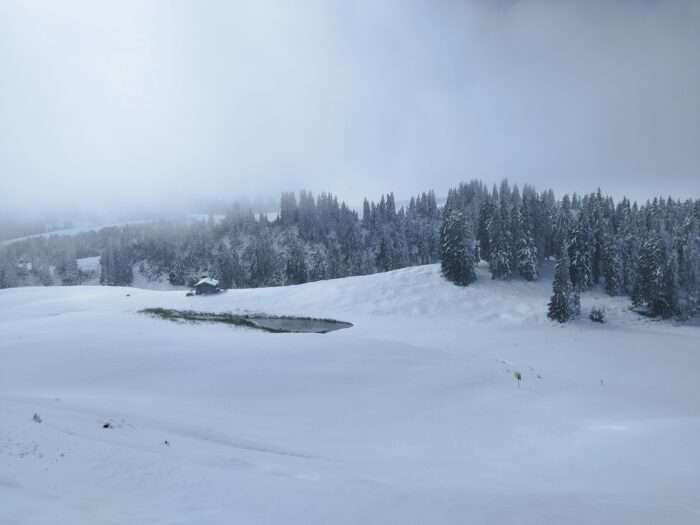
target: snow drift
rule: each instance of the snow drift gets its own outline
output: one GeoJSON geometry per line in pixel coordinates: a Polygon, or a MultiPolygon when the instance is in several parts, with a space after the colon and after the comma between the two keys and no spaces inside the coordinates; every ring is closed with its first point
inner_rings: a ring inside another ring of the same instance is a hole
{"type": "Polygon", "coordinates": [[[463,289],[444,282],[434,264],[375,275],[278,288],[237,290],[210,297],[185,297],[184,293],[105,287],[18,288],[0,291],[0,522],[5,523],[134,523],[379,523],[696,523],[700,516],[700,389],[700,328],[647,320],[627,311],[628,301],[590,292],[582,297],[583,318],[562,327],[546,319],[551,267],[538,283],[492,281],[481,267],[475,284],[463,289]],[[355,324],[352,328],[327,334],[271,334],[219,325],[169,323],[136,313],[146,307],[340,318],[355,324]],[[606,308],[607,323],[599,326],[584,318],[592,305],[606,308]],[[522,373],[520,391],[512,374],[522,373]]]}

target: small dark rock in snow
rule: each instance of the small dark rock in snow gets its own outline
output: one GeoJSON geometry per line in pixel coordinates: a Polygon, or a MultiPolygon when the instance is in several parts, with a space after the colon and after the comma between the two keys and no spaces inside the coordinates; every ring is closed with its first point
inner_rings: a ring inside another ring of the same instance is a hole
{"type": "Polygon", "coordinates": [[[42,421],[42,419],[36,412],[33,416],[33,421],[38,422],[36,423],[41,423],[42,421]]]}
{"type": "Polygon", "coordinates": [[[111,428],[111,423],[108,422],[108,423],[103,424],[103,428],[108,429],[106,428],[111,428]]]}
{"type": "Polygon", "coordinates": [[[164,445],[169,446],[171,445],[169,443],[168,440],[165,440],[163,443],[164,445]]]}

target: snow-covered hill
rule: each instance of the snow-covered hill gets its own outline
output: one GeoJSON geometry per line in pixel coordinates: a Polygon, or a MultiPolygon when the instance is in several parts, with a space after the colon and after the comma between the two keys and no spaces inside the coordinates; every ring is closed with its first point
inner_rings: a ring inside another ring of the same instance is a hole
{"type": "Polygon", "coordinates": [[[627,310],[627,301],[592,293],[583,297],[583,318],[566,326],[553,325],[545,316],[551,281],[547,273],[539,283],[491,281],[483,268],[475,285],[462,289],[444,282],[434,264],[375,275],[278,288],[237,290],[210,297],[185,297],[184,293],[105,287],[18,288],[0,291],[0,523],[226,523],[520,523],[698,523],[700,509],[700,328],[641,319],[627,310]],[[177,324],[137,314],[139,309],[158,306],[213,311],[253,311],[338,318],[355,327],[328,334],[270,334],[218,325],[177,324]],[[593,304],[605,307],[608,323],[595,325],[584,316],[593,304]],[[512,375],[517,369],[524,376],[519,389],[512,375]]]}
{"type": "Polygon", "coordinates": [[[71,228],[67,228],[55,229],[47,232],[19,237],[10,239],[0,240],[0,247],[8,245],[13,243],[30,239],[42,237],[47,238],[51,236],[74,236],[78,234],[93,231],[98,231],[110,227],[115,227],[139,224],[151,222],[153,220],[131,220],[129,221],[87,222],[71,228]]]}

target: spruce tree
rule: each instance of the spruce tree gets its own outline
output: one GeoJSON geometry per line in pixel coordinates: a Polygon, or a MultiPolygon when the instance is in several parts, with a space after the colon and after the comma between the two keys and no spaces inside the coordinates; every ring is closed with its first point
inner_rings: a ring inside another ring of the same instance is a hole
{"type": "Polygon", "coordinates": [[[108,247],[103,251],[100,258],[101,270],[101,275],[100,280],[101,284],[112,286],[129,286],[133,281],[133,270],[127,247],[123,241],[118,242],[113,239],[109,243],[108,247]]]}
{"type": "Polygon", "coordinates": [[[592,285],[592,265],[593,245],[588,216],[585,208],[583,208],[580,213],[571,233],[571,237],[568,248],[568,252],[570,261],[570,270],[571,280],[575,290],[580,291],[584,291],[590,289],[592,285]]]}
{"type": "Polygon", "coordinates": [[[537,258],[537,252],[532,234],[533,225],[529,202],[529,198],[525,197],[522,201],[520,212],[518,217],[520,225],[518,230],[519,234],[516,247],[517,253],[517,261],[518,273],[529,281],[533,281],[537,279],[538,275],[537,258]]]}
{"type": "Polygon", "coordinates": [[[390,249],[389,244],[385,236],[382,236],[380,240],[379,246],[376,258],[376,267],[379,272],[385,272],[391,270],[391,264],[390,249]]]}
{"type": "Polygon", "coordinates": [[[695,215],[695,211],[691,210],[679,229],[676,242],[678,254],[678,280],[685,292],[683,309],[686,315],[692,316],[700,312],[700,222],[695,215]]]}
{"type": "Polygon", "coordinates": [[[81,273],[74,255],[67,255],[61,266],[58,269],[63,286],[72,286],[80,284],[81,280],[81,273]]]}
{"type": "Polygon", "coordinates": [[[560,258],[557,260],[553,283],[553,294],[548,306],[548,317],[553,320],[564,323],[576,317],[580,311],[580,304],[578,294],[574,289],[570,278],[569,269],[570,264],[566,248],[562,249],[560,258]]]}
{"type": "Polygon", "coordinates": [[[605,291],[608,295],[613,296],[619,295],[623,287],[622,278],[622,266],[620,254],[620,247],[615,235],[609,231],[604,233],[603,237],[602,262],[602,271],[605,282],[605,291]]]}
{"type": "Polygon", "coordinates": [[[37,277],[40,283],[44,286],[49,286],[53,284],[53,279],[49,265],[48,265],[40,261],[33,264],[33,270],[37,277]]]}
{"type": "Polygon", "coordinates": [[[250,260],[249,272],[251,286],[258,287],[270,286],[275,284],[275,276],[277,268],[277,255],[272,245],[272,242],[269,234],[266,230],[262,230],[256,237],[248,250],[248,256],[250,260]]]}
{"type": "Polygon", "coordinates": [[[292,242],[288,250],[286,266],[286,282],[289,284],[301,284],[307,282],[308,278],[308,275],[303,246],[298,242],[292,242]]]}
{"type": "Polygon", "coordinates": [[[508,229],[508,209],[506,201],[502,194],[499,208],[495,210],[489,226],[491,251],[489,261],[489,268],[493,279],[501,279],[506,280],[510,278],[512,271],[511,265],[512,253],[510,242],[510,235],[508,229]]]}
{"type": "Polygon", "coordinates": [[[216,261],[214,271],[215,276],[219,282],[220,286],[223,290],[234,288],[234,260],[233,255],[222,242],[217,249],[216,261]]]}
{"type": "Polygon", "coordinates": [[[598,188],[597,192],[589,197],[590,219],[591,251],[591,273],[592,283],[599,284],[601,274],[603,273],[603,264],[604,236],[606,229],[606,220],[605,216],[606,212],[605,202],[602,196],[600,188],[598,188]]]}
{"type": "Polygon", "coordinates": [[[640,232],[638,231],[636,217],[636,203],[634,208],[630,207],[629,201],[624,198],[620,205],[620,215],[619,219],[620,223],[620,247],[619,245],[622,278],[621,289],[621,293],[631,295],[635,289],[638,273],[637,275],[640,244],[640,232]]]}
{"type": "Polygon", "coordinates": [[[492,219],[494,211],[494,208],[490,197],[486,196],[480,207],[478,218],[477,237],[479,248],[480,259],[486,261],[490,260],[490,252],[491,254],[490,242],[489,225],[492,219]]]}
{"type": "Polygon", "coordinates": [[[473,282],[476,278],[474,267],[475,263],[475,254],[473,246],[474,242],[467,235],[467,225],[462,213],[452,209],[447,203],[443,211],[443,217],[440,232],[441,254],[441,273],[449,281],[461,286],[466,286],[473,282]]]}
{"type": "Polygon", "coordinates": [[[573,226],[574,222],[570,207],[570,200],[568,195],[564,195],[559,207],[557,208],[552,227],[551,238],[551,253],[555,255],[558,259],[561,255],[556,252],[568,243],[571,235],[571,230],[573,226]]]}
{"type": "Polygon", "coordinates": [[[667,244],[660,233],[655,233],[643,244],[639,259],[638,278],[632,299],[635,306],[645,306],[647,314],[654,317],[659,316],[667,318],[678,313],[677,278],[678,267],[676,254],[668,250],[667,244]]]}
{"type": "Polygon", "coordinates": [[[280,220],[284,226],[289,226],[297,222],[298,216],[297,204],[294,192],[285,193],[283,192],[281,197],[280,208],[280,220]]]}
{"type": "Polygon", "coordinates": [[[18,280],[17,263],[16,259],[6,252],[0,251],[0,289],[14,287],[18,285],[18,280]]]}

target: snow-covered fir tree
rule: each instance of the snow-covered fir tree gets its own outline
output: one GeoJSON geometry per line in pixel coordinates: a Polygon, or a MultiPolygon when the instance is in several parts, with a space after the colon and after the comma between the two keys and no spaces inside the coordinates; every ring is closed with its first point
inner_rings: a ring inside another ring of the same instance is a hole
{"type": "Polygon", "coordinates": [[[494,213],[495,209],[490,195],[486,195],[482,202],[479,210],[477,232],[477,239],[479,247],[480,260],[489,261],[491,252],[490,239],[490,223],[494,213]]]}
{"type": "Polygon", "coordinates": [[[548,317],[553,320],[563,323],[567,322],[576,317],[580,312],[580,306],[579,297],[577,291],[573,288],[569,272],[570,263],[566,249],[562,249],[560,258],[557,261],[555,268],[553,284],[553,294],[548,305],[548,317]]]}
{"type": "Polygon", "coordinates": [[[510,278],[512,271],[511,263],[512,259],[512,251],[510,231],[508,230],[509,220],[508,206],[507,199],[501,193],[499,206],[494,211],[489,224],[489,242],[490,246],[489,267],[493,279],[501,279],[506,280],[510,278]]]}
{"type": "Polygon", "coordinates": [[[82,280],[82,276],[74,253],[66,253],[62,262],[56,269],[61,279],[62,285],[67,286],[72,286],[80,284],[82,280]]]}
{"type": "Polygon", "coordinates": [[[603,236],[602,259],[602,272],[605,284],[605,291],[608,295],[613,296],[619,295],[623,287],[622,276],[622,266],[619,243],[617,237],[611,231],[606,231],[603,236]]]}
{"type": "Polygon", "coordinates": [[[216,259],[213,274],[215,278],[219,281],[219,284],[222,289],[230,289],[235,287],[235,280],[234,276],[236,272],[237,260],[237,254],[235,251],[231,250],[222,242],[217,249],[216,259]]]}
{"type": "Polygon", "coordinates": [[[17,260],[8,252],[4,252],[0,251],[0,288],[9,288],[17,286],[19,281],[18,279],[17,260]]]}
{"type": "Polygon", "coordinates": [[[618,247],[619,251],[621,267],[621,293],[630,296],[635,288],[637,277],[638,261],[640,246],[640,233],[638,227],[638,216],[636,204],[632,207],[627,199],[623,199],[618,208],[618,217],[620,240],[618,247]]]}
{"type": "Polygon", "coordinates": [[[100,283],[112,286],[129,286],[133,281],[133,269],[128,250],[123,240],[112,239],[100,257],[101,272],[100,283]]]}
{"type": "Polygon", "coordinates": [[[570,234],[574,221],[570,206],[570,200],[568,195],[564,195],[564,197],[554,213],[552,220],[552,230],[550,251],[558,258],[561,255],[557,252],[569,242],[570,234]]]}
{"type": "Polygon", "coordinates": [[[288,284],[301,284],[308,281],[308,274],[304,250],[302,244],[296,240],[290,240],[289,245],[286,264],[286,276],[288,284]]]}
{"type": "Polygon", "coordinates": [[[463,214],[447,204],[443,210],[443,217],[440,229],[441,261],[441,274],[449,281],[461,286],[466,286],[473,282],[476,278],[475,272],[474,241],[467,236],[467,225],[463,214]]]}
{"type": "Polygon", "coordinates": [[[652,316],[671,317],[679,312],[677,292],[677,258],[675,253],[669,249],[668,244],[661,233],[656,232],[643,244],[639,259],[638,278],[632,298],[635,305],[645,307],[645,312],[652,316]]]}
{"type": "Polygon", "coordinates": [[[272,286],[277,284],[275,279],[278,268],[278,256],[273,246],[271,237],[266,230],[261,230],[260,234],[255,237],[254,241],[248,248],[247,255],[250,260],[249,271],[249,280],[252,285],[257,287],[272,286]]]}
{"type": "Polygon", "coordinates": [[[689,211],[682,225],[677,228],[675,239],[675,245],[678,255],[678,281],[684,292],[683,303],[686,316],[694,316],[700,312],[700,217],[700,206],[689,211]]]}
{"type": "Polygon", "coordinates": [[[533,281],[537,279],[538,275],[538,266],[537,251],[532,233],[533,229],[533,224],[532,215],[530,210],[529,197],[523,197],[518,218],[519,224],[517,241],[516,245],[517,257],[517,266],[519,274],[529,281],[533,281]]]}
{"type": "Polygon", "coordinates": [[[592,285],[592,267],[593,241],[591,233],[589,219],[586,208],[583,208],[580,213],[574,226],[570,233],[570,239],[568,245],[568,254],[570,262],[570,272],[571,280],[575,290],[579,291],[584,291],[590,289],[592,285]]]}

